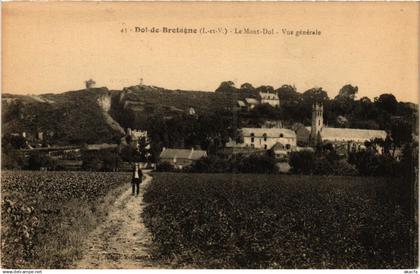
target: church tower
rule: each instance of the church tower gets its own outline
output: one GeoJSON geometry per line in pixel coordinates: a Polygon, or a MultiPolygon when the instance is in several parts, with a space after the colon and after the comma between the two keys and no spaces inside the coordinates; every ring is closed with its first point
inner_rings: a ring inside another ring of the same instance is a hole
{"type": "Polygon", "coordinates": [[[322,103],[314,103],[312,107],[312,118],[311,133],[310,137],[312,143],[316,144],[319,140],[320,133],[323,127],[323,107],[322,103]]]}

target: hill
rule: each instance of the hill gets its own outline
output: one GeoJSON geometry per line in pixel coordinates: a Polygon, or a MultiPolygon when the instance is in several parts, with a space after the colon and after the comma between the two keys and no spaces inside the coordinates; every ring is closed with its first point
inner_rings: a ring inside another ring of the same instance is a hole
{"type": "Polygon", "coordinates": [[[34,135],[38,132],[43,132],[46,140],[53,144],[71,144],[94,143],[106,142],[116,138],[122,134],[116,127],[112,127],[109,120],[106,116],[106,112],[104,101],[111,97],[112,92],[105,88],[95,88],[95,89],[71,91],[60,94],[46,94],[37,96],[25,95],[17,95],[3,94],[2,99],[2,130],[3,134],[12,133],[20,133],[25,132],[30,135],[34,135]]]}
{"type": "Polygon", "coordinates": [[[226,92],[210,92],[177,90],[170,90],[158,87],[141,85],[124,88],[118,95],[114,94],[112,108],[113,106],[112,114],[120,123],[123,127],[142,127],[149,118],[153,116],[159,116],[168,119],[181,114],[186,114],[191,106],[197,114],[201,114],[212,113],[218,110],[232,109],[236,104],[237,100],[242,100],[246,97],[257,97],[257,92],[251,92],[232,93],[226,92]]]}
{"type": "Polygon", "coordinates": [[[206,92],[196,91],[174,90],[142,85],[129,87],[119,90],[109,90],[105,87],[70,91],[59,94],[23,95],[2,94],[2,134],[24,133],[35,136],[37,132],[44,132],[44,137],[50,144],[73,144],[115,142],[124,134],[124,128],[130,127],[135,128],[142,128],[149,117],[156,116],[168,118],[187,113],[191,106],[197,114],[209,113],[221,109],[231,109],[238,99],[243,99],[247,96],[257,96],[252,94],[242,93],[206,92]]]}

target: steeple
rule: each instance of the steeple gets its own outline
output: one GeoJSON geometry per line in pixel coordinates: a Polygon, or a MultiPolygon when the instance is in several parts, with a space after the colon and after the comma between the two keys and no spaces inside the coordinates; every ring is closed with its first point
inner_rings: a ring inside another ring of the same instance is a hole
{"type": "Polygon", "coordinates": [[[320,133],[324,125],[323,122],[323,107],[322,103],[317,103],[317,102],[313,104],[312,109],[312,116],[311,135],[311,142],[316,143],[318,142],[318,136],[320,136],[320,133]]]}

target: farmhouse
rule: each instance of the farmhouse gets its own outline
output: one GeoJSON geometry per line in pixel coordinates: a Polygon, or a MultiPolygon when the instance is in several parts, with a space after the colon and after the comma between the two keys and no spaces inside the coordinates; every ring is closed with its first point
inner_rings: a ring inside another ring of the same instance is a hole
{"type": "Polygon", "coordinates": [[[315,144],[321,142],[330,142],[337,145],[341,143],[346,143],[350,145],[359,149],[363,147],[365,142],[372,140],[376,138],[385,140],[387,133],[383,130],[358,129],[344,128],[335,128],[325,127],[323,123],[323,108],[322,104],[314,104],[312,112],[312,126],[310,127],[300,128],[296,131],[298,135],[298,139],[302,142],[305,138],[309,137],[308,142],[315,144]]]}
{"type": "Polygon", "coordinates": [[[138,130],[129,128],[127,128],[127,135],[132,137],[133,140],[137,140],[141,138],[146,138],[147,140],[147,131],[138,130]]]}
{"type": "Polygon", "coordinates": [[[182,169],[183,167],[191,165],[194,162],[202,158],[207,156],[207,152],[202,150],[188,149],[166,149],[164,148],[161,153],[160,156],[160,162],[168,162],[178,168],[182,169]]]}
{"type": "Polygon", "coordinates": [[[278,95],[275,93],[264,92],[260,92],[259,95],[261,99],[261,104],[268,104],[274,107],[279,107],[280,105],[280,101],[278,95]]]}
{"type": "Polygon", "coordinates": [[[282,128],[242,128],[241,132],[243,139],[243,143],[245,147],[249,147],[263,149],[269,149],[273,147],[276,143],[280,143],[288,149],[296,147],[296,135],[294,131],[288,129],[282,128]]]}

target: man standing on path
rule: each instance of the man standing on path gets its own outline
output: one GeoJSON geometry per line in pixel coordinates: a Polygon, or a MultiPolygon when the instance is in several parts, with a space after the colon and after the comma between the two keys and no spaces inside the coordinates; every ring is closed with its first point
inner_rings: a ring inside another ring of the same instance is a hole
{"type": "Polygon", "coordinates": [[[132,195],[134,195],[138,196],[140,187],[140,185],[143,175],[138,163],[135,163],[134,168],[132,182],[132,195]]]}

